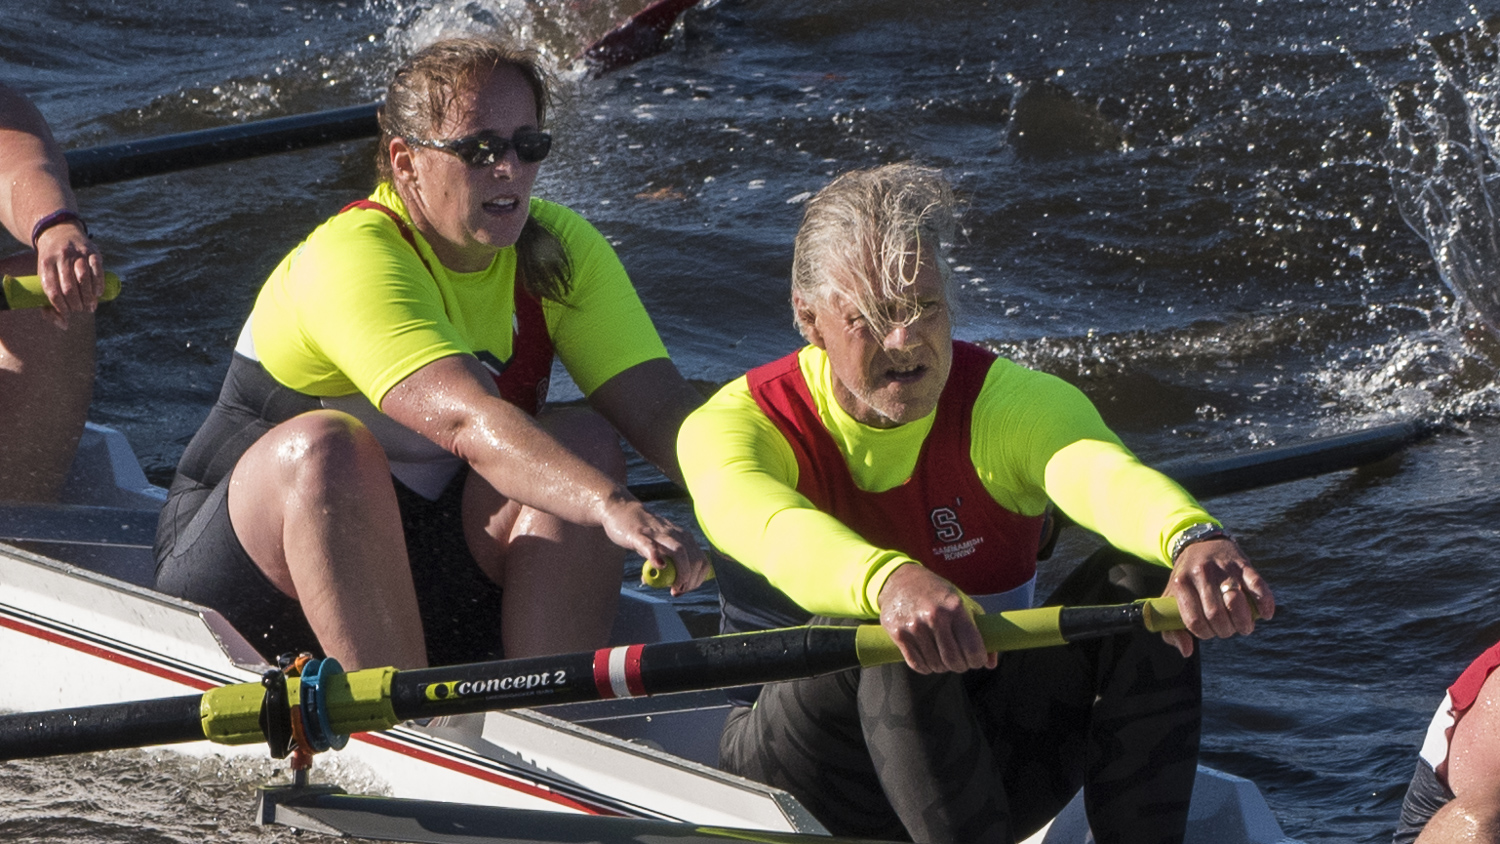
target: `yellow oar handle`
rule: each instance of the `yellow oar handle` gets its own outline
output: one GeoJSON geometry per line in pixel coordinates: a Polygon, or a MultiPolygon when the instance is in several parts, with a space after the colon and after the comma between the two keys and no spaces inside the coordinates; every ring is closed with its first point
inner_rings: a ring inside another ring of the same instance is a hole
{"type": "MultiPolygon", "coordinates": [[[[36,275],[16,277],[7,275],[0,279],[6,307],[10,309],[39,308],[49,306],[49,301],[43,291],[40,277],[36,275]]],[[[115,273],[106,271],[104,275],[104,289],[99,301],[110,301],[118,296],[120,289],[120,279],[115,273]]]]}
{"type": "MultiPolygon", "coordinates": [[[[652,566],[649,560],[644,563],[642,569],[642,581],[649,587],[662,589],[671,587],[676,581],[677,573],[673,561],[669,558],[663,558],[660,569],[652,566]]],[[[705,581],[716,578],[715,572],[710,568],[705,581]]]]}
{"type": "Polygon", "coordinates": [[[1149,632],[1159,632],[1186,629],[1175,598],[1163,597],[1144,599],[1140,602],[1143,606],[1143,624],[1149,632]]]}
{"type": "MultiPolygon", "coordinates": [[[[986,614],[974,617],[988,653],[1063,645],[1075,638],[1100,634],[1087,622],[1071,621],[1063,615],[1076,609],[1054,606],[986,614]]],[[[877,624],[864,624],[856,630],[856,648],[860,664],[866,667],[903,661],[899,649],[884,628],[877,624]]],[[[1183,623],[1174,598],[1154,598],[1136,602],[1140,617],[1134,622],[1153,632],[1183,629],[1183,623]]],[[[1118,617],[1108,619],[1110,624],[1119,625],[1119,608],[1100,608],[1111,610],[1118,617]]],[[[1095,608],[1081,608],[1086,612],[1095,608]]]]}

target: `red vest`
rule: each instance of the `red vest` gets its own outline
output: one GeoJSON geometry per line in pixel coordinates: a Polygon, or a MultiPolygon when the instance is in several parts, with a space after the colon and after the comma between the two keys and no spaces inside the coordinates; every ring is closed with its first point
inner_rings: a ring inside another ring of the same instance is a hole
{"type": "Polygon", "coordinates": [[[1448,689],[1453,712],[1463,713],[1473,706],[1484,684],[1490,675],[1500,664],[1500,642],[1488,649],[1473,662],[1448,689]]]}
{"type": "MultiPolygon", "coordinates": [[[[555,349],[548,333],[541,303],[526,290],[519,277],[514,286],[515,319],[511,359],[500,363],[490,355],[481,355],[481,360],[490,371],[501,396],[534,417],[546,402],[555,349]]],[[[393,220],[401,234],[426,265],[409,225],[393,209],[372,200],[365,199],[353,202],[341,209],[340,213],[357,208],[383,212],[393,220]]]]}
{"type": "Polygon", "coordinates": [[[926,439],[911,478],[895,488],[875,494],[856,487],[843,456],[821,421],[794,354],[752,370],[748,375],[749,390],[761,409],[783,434],[795,454],[799,469],[798,491],[875,546],[900,551],[932,569],[971,595],[1002,593],[1026,583],[1034,577],[1044,517],[1019,515],[997,504],[980,481],[970,455],[972,410],[995,355],[975,345],[954,341],[952,372],[941,396],[931,432],[926,439]]]}

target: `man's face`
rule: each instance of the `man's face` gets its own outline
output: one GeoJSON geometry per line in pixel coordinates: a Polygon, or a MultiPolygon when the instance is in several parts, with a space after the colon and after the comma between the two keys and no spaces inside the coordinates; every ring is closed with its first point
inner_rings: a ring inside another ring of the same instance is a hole
{"type": "Polygon", "coordinates": [[[951,322],[944,286],[931,250],[924,250],[915,283],[908,289],[915,297],[917,313],[905,300],[886,300],[878,305],[894,324],[882,337],[868,324],[846,292],[851,289],[847,278],[835,278],[823,302],[813,305],[797,301],[809,341],[827,353],[834,378],[835,397],[841,407],[857,421],[878,428],[888,428],[920,419],[935,410],[952,363],[951,322]]]}

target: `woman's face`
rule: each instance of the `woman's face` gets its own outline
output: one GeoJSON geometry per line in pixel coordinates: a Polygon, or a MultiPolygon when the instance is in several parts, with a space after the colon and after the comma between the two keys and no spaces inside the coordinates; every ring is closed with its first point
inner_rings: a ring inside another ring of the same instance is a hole
{"type": "MultiPolygon", "coordinates": [[[[487,268],[498,251],[515,243],[528,217],[530,194],[541,162],[521,162],[513,146],[490,165],[471,166],[452,152],[407,143],[406,139],[392,139],[390,150],[397,186],[417,226],[445,266],[457,272],[476,272],[487,268]]],[[[426,141],[450,141],[486,132],[509,139],[519,130],[539,131],[535,98],[523,75],[513,67],[503,66],[478,79],[474,90],[459,95],[445,120],[426,141]]]]}

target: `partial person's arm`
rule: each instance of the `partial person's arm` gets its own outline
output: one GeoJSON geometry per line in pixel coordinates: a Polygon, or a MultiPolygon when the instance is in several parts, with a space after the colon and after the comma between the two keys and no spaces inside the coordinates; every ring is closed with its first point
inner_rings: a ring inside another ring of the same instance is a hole
{"type": "Polygon", "coordinates": [[[1448,782],[1456,797],[1431,817],[1416,844],[1500,844],[1500,671],[1492,671],[1485,681],[1475,702],[1457,722],[1450,740],[1448,762],[1448,782]]]}
{"type": "Polygon", "coordinates": [[[1416,844],[1500,844],[1500,781],[1487,783],[1483,789],[1450,801],[1435,813],[1416,840],[1416,844]]]}
{"type": "Polygon", "coordinates": [[[527,414],[500,398],[486,369],[471,355],[451,355],[426,364],[391,388],[381,401],[380,409],[399,423],[423,435],[465,461],[501,494],[576,524],[602,527],[613,542],[654,562],[671,557],[684,577],[701,579],[708,563],[690,533],[647,510],[628,490],[568,450],[539,427],[527,414]]]}
{"type": "Polygon", "coordinates": [[[798,474],[795,456],[775,425],[760,412],[743,377],[728,384],[684,422],[676,444],[681,468],[703,531],[718,549],[768,578],[770,583],[812,614],[873,619],[880,615],[879,590],[891,571],[912,560],[903,554],[874,547],[831,515],[821,512],[796,489],[798,474]]]}
{"type": "Polygon", "coordinates": [[[68,180],[66,160],[39,111],[24,95],[0,84],[0,223],[18,240],[36,249],[36,270],[58,323],[66,327],[67,314],[93,311],[103,287],[102,258],[87,233],[68,180]]]}
{"type": "Polygon", "coordinates": [[[1187,630],[1162,632],[1162,637],[1187,657],[1194,649],[1194,639],[1222,638],[1253,633],[1255,618],[1249,598],[1254,600],[1254,612],[1264,619],[1275,615],[1274,594],[1234,541],[1227,539],[1206,540],[1187,545],[1173,562],[1169,557],[1170,544],[1181,530],[1198,523],[1218,523],[1182,488],[1166,476],[1140,463],[1127,449],[1117,443],[1087,438],[1060,449],[1045,466],[1046,485],[1060,509],[1084,527],[1094,530],[1117,547],[1148,561],[1171,566],[1172,572],[1164,595],[1176,599],[1187,630]]]}
{"type": "Polygon", "coordinates": [[[683,480],[676,451],[677,434],[684,419],[704,402],[702,395],[682,377],[676,366],[667,358],[657,358],[633,366],[615,375],[589,395],[590,405],[600,413],[621,433],[634,449],[676,483],[682,486],[683,480]]]}
{"type": "MultiPolygon", "coordinates": [[[[678,432],[684,419],[704,401],[702,395],[684,379],[669,358],[657,358],[633,366],[615,375],[589,395],[590,404],[620,432],[636,451],[679,485],[684,485],[675,448],[678,432]]],[[[677,577],[671,588],[672,594],[679,595],[697,588],[708,576],[707,568],[694,566],[686,559],[677,569],[677,577]]]]}

